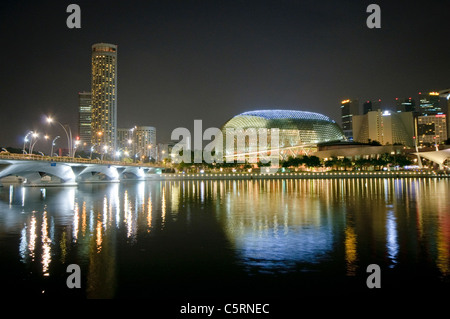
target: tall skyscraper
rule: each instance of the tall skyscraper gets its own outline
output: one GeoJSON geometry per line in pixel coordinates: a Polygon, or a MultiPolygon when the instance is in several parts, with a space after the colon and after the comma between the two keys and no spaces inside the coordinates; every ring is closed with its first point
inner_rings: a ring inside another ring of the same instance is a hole
{"type": "Polygon", "coordinates": [[[359,100],[354,100],[346,99],[348,100],[343,100],[341,103],[341,113],[342,129],[344,133],[346,138],[349,140],[353,140],[353,136],[352,119],[353,115],[358,115],[360,114],[359,109],[359,100]]]}
{"type": "Polygon", "coordinates": [[[92,110],[91,143],[98,148],[103,148],[107,147],[110,151],[115,151],[117,147],[117,45],[105,43],[92,44],[92,110]]]}
{"type": "Polygon", "coordinates": [[[419,95],[419,111],[421,115],[429,115],[442,113],[442,109],[440,103],[439,93],[438,92],[434,92],[424,93],[420,92],[419,95]]]}
{"type": "Polygon", "coordinates": [[[78,120],[78,136],[81,142],[80,147],[84,149],[89,149],[91,144],[91,127],[92,105],[92,96],[91,92],[78,92],[78,115],[79,113],[78,120]]]}

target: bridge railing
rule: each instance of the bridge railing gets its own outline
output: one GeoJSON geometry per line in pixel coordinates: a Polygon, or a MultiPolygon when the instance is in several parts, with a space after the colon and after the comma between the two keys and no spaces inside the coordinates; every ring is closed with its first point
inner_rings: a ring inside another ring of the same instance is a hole
{"type": "Polygon", "coordinates": [[[77,158],[69,157],[55,157],[45,156],[33,154],[21,154],[1,152],[0,155],[0,159],[21,160],[25,160],[29,161],[32,160],[36,161],[57,162],[72,163],[95,164],[127,166],[152,167],[169,167],[168,165],[162,164],[145,163],[139,162],[137,163],[121,161],[108,161],[96,159],[77,158]]]}

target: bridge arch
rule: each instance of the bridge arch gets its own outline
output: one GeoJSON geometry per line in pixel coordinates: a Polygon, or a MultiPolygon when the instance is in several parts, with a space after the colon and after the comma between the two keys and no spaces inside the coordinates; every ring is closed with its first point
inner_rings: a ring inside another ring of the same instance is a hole
{"type": "Polygon", "coordinates": [[[68,165],[60,163],[56,164],[57,163],[41,162],[27,162],[23,163],[12,163],[0,172],[0,179],[9,176],[15,175],[24,177],[26,180],[25,185],[56,184],[76,184],[75,177],[72,168],[68,165]],[[52,177],[59,178],[56,182],[52,177]],[[50,179],[44,179],[47,175],[50,179]]]}
{"type": "Polygon", "coordinates": [[[117,168],[109,165],[90,165],[86,167],[76,174],[76,180],[79,182],[85,182],[110,181],[119,181],[119,174],[117,168]]]}

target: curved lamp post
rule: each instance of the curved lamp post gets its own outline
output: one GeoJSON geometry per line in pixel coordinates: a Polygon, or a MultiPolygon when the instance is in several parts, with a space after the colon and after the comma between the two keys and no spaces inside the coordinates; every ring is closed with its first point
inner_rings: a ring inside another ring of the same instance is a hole
{"type": "Polygon", "coordinates": [[[32,135],[32,137],[30,143],[30,155],[34,154],[33,153],[34,145],[35,145],[37,141],[39,136],[38,133],[34,132],[32,135]],[[34,142],[33,144],[32,142],[33,138],[37,139],[34,142]]]}
{"type": "Polygon", "coordinates": [[[25,148],[26,146],[27,141],[28,143],[28,136],[31,134],[33,134],[33,131],[29,131],[25,136],[24,139],[23,154],[27,153],[26,152],[25,148]]]}
{"type": "Polygon", "coordinates": [[[50,156],[53,157],[53,147],[56,145],[55,142],[59,137],[60,139],[60,136],[57,136],[53,139],[51,147],[51,151],[50,156]]]}
{"type": "Polygon", "coordinates": [[[55,120],[50,117],[47,117],[47,122],[50,123],[55,122],[61,126],[65,132],[67,138],[68,144],[69,153],[69,157],[73,157],[72,140],[72,133],[70,127],[68,127],[69,129],[69,133],[66,129],[64,125],[59,122],[55,120]],[[70,133],[70,137],[69,135],[70,133]]]}

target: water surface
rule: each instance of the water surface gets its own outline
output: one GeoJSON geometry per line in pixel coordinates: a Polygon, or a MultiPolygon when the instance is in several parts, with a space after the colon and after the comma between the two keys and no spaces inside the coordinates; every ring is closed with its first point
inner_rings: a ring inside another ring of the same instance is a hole
{"type": "Polygon", "coordinates": [[[267,298],[294,299],[303,295],[355,295],[376,293],[366,285],[368,264],[380,265],[382,286],[376,294],[449,295],[450,281],[450,184],[447,179],[424,179],[314,179],[171,181],[134,182],[107,184],[87,184],[76,187],[56,187],[38,188],[13,185],[0,188],[0,270],[3,275],[2,284],[12,295],[36,297],[125,298],[171,299],[176,298],[267,298]],[[77,264],[81,267],[82,289],[69,289],[66,285],[68,264],[77,264]]]}

